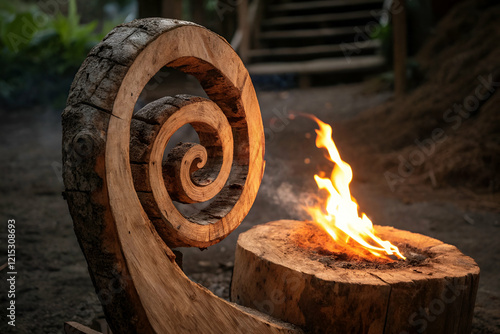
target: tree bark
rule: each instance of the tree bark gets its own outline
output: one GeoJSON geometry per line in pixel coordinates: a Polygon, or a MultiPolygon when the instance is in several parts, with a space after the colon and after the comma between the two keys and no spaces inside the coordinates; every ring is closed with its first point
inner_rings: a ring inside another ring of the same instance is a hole
{"type": "Polygon", "coordinates": [[[218,298],[206,289],[188,279],[175,262],[175,255],[166,243],[174,241],[192,246],[207,247],[223,239],[240,224],[253,203],[263,174],[264,136],[260,112],[254,89],[245,67],[226,41],[204,28],[188,22],[155,18],[138,20],[116,27],[89,54],[74,79],[63,115],[63,174],[66,198],[73,219],[75,232],[88,264],[89,272],[113,333],[250,333],[301,333],[295,327],[218,298]],[[223,186],[221,202],[228,196],[239,195],[231,210],[222,216],[211,216],[210,209],[204,212],[210,220],[188,220],[175,210],[165,210],[164,204],[172,209],[172,203],[163,181],[161,160],[168,135],[183,122],[193,122],[203,138],[205,128],[220,129],[213,113],[222,114],[233,135],[232,169],[243,186],[223,186]],[[164,66],[172,67],[194,76],[200,81],[211,101],[179,97],[163,100],[134,115],[133,110],[139,95],[149,80],[164,66]],[[192,104],[201,103],[211,110],[194,121],[185,115],[198,116],[192,104]],[[146,173],[146,180],[135,180],[133,168],[146,173]],[[158,217],[152,216],[147,204],[160,210],[158,217]],[[152,195],[145,199],[149,190],[152,195]],[[145,187],[142,192],[136,187],[145,187]]]}
{"type": "Polygon", "coordinates": [[[394,66],[394,92],[397,97],[404,95],[407,87],[407,74],[406,76],[407,68],[407,32],[406,7],[405,0],[395,1],[391,7],[393,24],[394,66]]]}

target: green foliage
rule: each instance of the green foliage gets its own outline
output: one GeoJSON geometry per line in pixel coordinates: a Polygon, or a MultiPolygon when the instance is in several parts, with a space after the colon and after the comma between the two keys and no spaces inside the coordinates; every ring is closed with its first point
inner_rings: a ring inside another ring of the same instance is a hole
{"type": "Polygon", "coordinates": [[[0,61],[2,65],[0,69],[0,106],[25,106],[37,103],[47,103],[60,102],[66,94],[73,76],[91,48],[102,39],[104,33],[96,31],[97,21],[82,25],[77,10],[75,0],[68,0],[67,14],[63,15],[60,10],[52,15],[47,14],[36,5],[25,5],[4,0],[0,0],[0,61]]]}
{"type": "Polygon", "coordinates": [[[392,25],[390,24],[385,24],[387,25],[382,25],[377,28],[371,35],[370,37],[373,39],[387,40],[392,38],[392,25]]]}
{"type": "Polygon", "coordinates": [[[215,11],[217,10],[218,2],[220,1],[216,0],[207,0],[206,2],[205,9],[208,11],[215,11]]]}
{"type": "Polygon", "coordinates": [[[393,57],[393,33],[392,24],[386,24],[388,25],[381,26],[373,33],[369,36],[373,39],[377,39],[381,41],[381,50],[384,57],[388,63],[392,63],[393,57]]]}

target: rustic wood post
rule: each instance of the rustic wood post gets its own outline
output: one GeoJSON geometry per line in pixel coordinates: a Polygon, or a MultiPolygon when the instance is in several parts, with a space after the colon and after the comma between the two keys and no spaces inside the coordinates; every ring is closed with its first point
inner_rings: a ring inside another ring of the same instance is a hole
{"type": "Polygon", "coordinates": [[[161,5],[162,9],[161,13],[161,17],[173,19],[182,19],[183,17],[183,9],[182,0],[161,0],[161,5]]]}
{"type": "Polygon", "coordinates": [[[248,0],[240,0],[238,6],[238,30],[242,33],[241,40],[239,47],[239,52],[240,56],[244,63],[248,62],[249,56],[248,54],[250,46],[250,31],[251,27],[249,26],[248,17],[248,0]]]}
{"type": "Polygon", "coordinates": [[[405,93],[407,87],[406,86],[407,38],[406,9],[405,0],[393,1],[391,8],[393,24],[394,56],[394,88],[396,97],[401,96],[405,93]]]}
{"type": "Polygon", "coordinates": [[[182,0],[138,0],[139,17],[143,18],[150,17],[162,17],[174,19],[182,19],[183,15],[182,8],[182,0]]]}
{"type": "Polygon", "coordinates": [[[191,0],[191,5],[192,21],[198,24],[205,24],[205,16],[206,10],[205,6],[206,6],[205,0],[191,0]]]}
{"type": "Polygon", "coordinates": [[[112,331],[118,333],[301,333],[296,327],[220,299],[204,288],[188,279],[175,262],[175,256],[170,247],[179,246],[208,247],[223,239],[237,227],[248,212],[256,196],[264,170],[264,136],[258,101],[249,75],[239,57],[223,38],[196,24],[177,20],[152,18],[138,20],[116,27],[89,54],[76,75],[62,116],[63,130],[63,174],[66,198],[74,223],[75,232],[88,264],[89,271],[112,331]],[[196,77],[210,99],[181,95],[155,101],[134,114],[135,104],[145,85],[164,66],[171,67],[196,77]],[[198,131],[201,144],[179,145],[162,167],[162,159],[166,144],[173,132],[188,122],[198,131]],[[215,195],[212,205],[193,217],[183,217],[172,203],[173,198],[190,203],[205,200],[215,195]]]}
{"type": "Polygon", "coordinates": [[[147,0],[149,1],[141,0],[137,0],[138,4],[138,14],[140,18],[153,17],[157,17],[161,15],[161,4],[162,6],[161,0],[147,0]]]}

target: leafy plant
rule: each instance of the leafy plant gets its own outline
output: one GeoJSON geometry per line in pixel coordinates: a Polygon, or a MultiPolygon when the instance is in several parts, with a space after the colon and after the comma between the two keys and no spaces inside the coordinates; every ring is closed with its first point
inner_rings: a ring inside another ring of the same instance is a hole
{"type": "Polygon", "coordinates": [[[91,48],[102,39],[104,33],[96,31],[97,21],[81,25],[75,0],[68,0],[67,16],[59,11],[53,15],[46,14],[36,5],[14,5],[7,1],[0,0],[0,61],[2,65],[0,69],[0,106],[17,107],[27,106],[37,103],[62,103],[73,76],[91,48]]]}
{"type": "Polygon", "coordinates": [[[381,44],[381,50],[384,57],[388,63],[392,63],[393,57],[393,33],[392,24],[388,23],[390,24],[382,25],[374,32],[370,36],[371,38],[380,40],[381,44]]]}

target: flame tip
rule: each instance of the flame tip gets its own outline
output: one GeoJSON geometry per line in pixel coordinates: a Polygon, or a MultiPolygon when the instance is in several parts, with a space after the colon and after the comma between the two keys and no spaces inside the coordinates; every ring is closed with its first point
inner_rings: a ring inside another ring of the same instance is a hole
{"type": "Polygon", "coordinates": [[[350,193],[350,183],[353,177],[353,173],[351,167],[341,159],[340,155],[332,138],[332,127],[328,124],[323,122],[313,115],[309,114],[303,114],[301,115],[314,120],[318,125],[320,129],[314,129],[317,135],[316,142],[316,147],[327,149],[329,160],[335,163],[330,179],[322,177],[318,174],[314,174],[314,178],[320,190],[326,190],[328,193],[325,208],[317,207],[307,209],[313,221],[315,221],[329,233],[335,241],[339,242],[339,234],[345,234],[347,237],[344,242],[346,244],[353,239],[356,242],[354,247],[362,247],[374,256],[379,257],[384,256],[392,260],[393,256],[403,259],[407,259],[399,252],[399,249],[388,241],[385,241],[376,236],[371,220],[363,212],[359,212],[359,207],[355,199],[350,193]]]}

